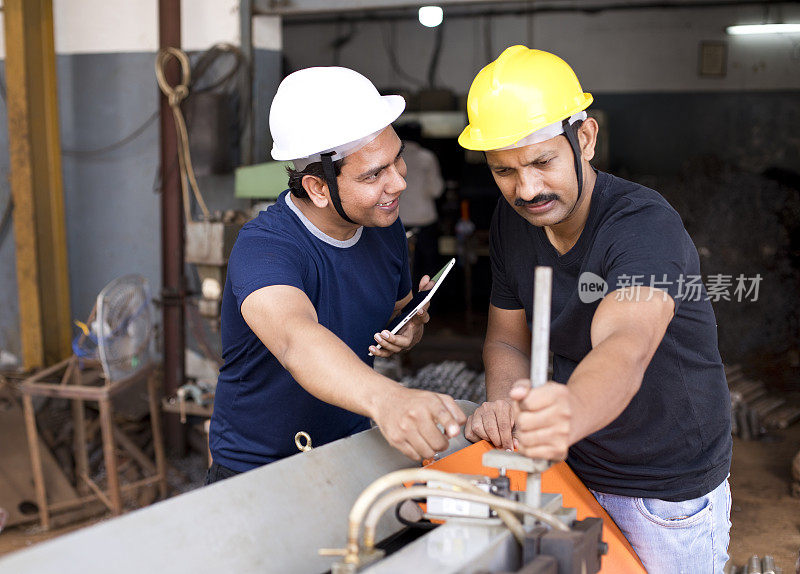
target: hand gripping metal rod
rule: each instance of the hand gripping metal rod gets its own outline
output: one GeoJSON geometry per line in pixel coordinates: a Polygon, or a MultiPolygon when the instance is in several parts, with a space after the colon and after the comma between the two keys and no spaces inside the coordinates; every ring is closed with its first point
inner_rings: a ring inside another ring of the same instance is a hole
{"type": "MultiPolygon", "coordinates": [[[[531,362],[530,372],[531,386],[535,388],[543,386],[548,381],[549,348],[551,309],[552,275],[552,267],[538,266],[535,268],[534,287],[534,299],[532,323],[531,362]]],[[[526,489],[526,504],[535,508],[541,508],[541,474],[537,472],[528,473],[526,489]]],[[[525,520],[527,525],[531,525],[533,518],[527,514],[525,520]]]]}

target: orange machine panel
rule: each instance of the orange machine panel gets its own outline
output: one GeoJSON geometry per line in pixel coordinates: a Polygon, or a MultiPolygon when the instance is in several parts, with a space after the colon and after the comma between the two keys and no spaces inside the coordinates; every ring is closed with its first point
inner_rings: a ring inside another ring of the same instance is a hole
{"type": "MultiPolygon", "coordinates": [[[[603,519],[603,539],[609,546],[608,553],[603,557],[601,572],[605,574],[647,574],[645,569],[627,540],[614,522],[576,475],[571,470],[565,462],[553,466],[542,475],[542,492],[561,493],[564,507],[576,508],[578,521],[588,517],[598,517],[603,519]]],[[[426,466],[428,468],[454,473],[486,475],[493,478],[498,476],[498,469],[482,466],[482,455],[493,448],[487,441],[480,441],[426,466]]],[[[526,489],[525,473],[518,471],[508,471],[512,490],[522,491],[526,489]]]]}

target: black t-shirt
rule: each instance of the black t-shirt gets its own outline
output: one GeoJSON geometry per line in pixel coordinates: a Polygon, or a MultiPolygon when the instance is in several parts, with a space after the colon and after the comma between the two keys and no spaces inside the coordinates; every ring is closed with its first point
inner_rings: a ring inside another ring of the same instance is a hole
{"type": "Polygon", "coordinates": [[[553,353],[554,380],[566,384],[575,367],[591,351],[590,326],[606,282],[607,293],[632,285],[652,286],[668,292],[675,300],[675,314],[644,375],[640,389],[620,416],[607,426],[571,446],[567,462],[588,487],[604,493],[678,501],[699,497],[713,490],[728,476],[731,456],[730,397],[718,348],[715,316],[701,281],[698,253],[677,212],[656,191],[598,171],[586,225],[573,248],[561,256],[548,240],[543,229],[527,223],[501,196],[491,225],[492,305],[504,309],[524,309],[531,323],[534,269],[538,264],[553,267],[553,283],[550,348],[553,353]]]}

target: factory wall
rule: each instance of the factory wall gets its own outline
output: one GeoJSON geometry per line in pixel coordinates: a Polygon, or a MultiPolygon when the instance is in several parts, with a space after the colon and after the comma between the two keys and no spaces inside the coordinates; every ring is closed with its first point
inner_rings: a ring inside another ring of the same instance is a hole
{"type": "MultiPolygon", "coordinates": [[[[458,96],[460,109],[465,110],[465,95],[477,71],[510,45],[523,44],[557,53],[573,66],[584,88],[595,96],[594,108],[605,111],[610,171],[658,189],[678,209],[700,252],[705,281],[711,275],[762,277],[758,301],[715,301],[722,358],[730,362],[764,363],[771,352],[782,356],[796,369],[800,332],[800,305],[797,300],[800,283],[796,237],[800,230],[800,195],[796,186],[800,163],[800,36],[732,37],[724,32],[727,25],[761,22],[765,16],[800,22],[800,4],[784,2],[766,14],[763,6],[565,12],[493,17],[477,16],[448,18],[446,7],[442,46],[435,78],[437,87],[450,89],[458,96]],[[727,48],[726,74],[722,77],[701,77],[698,71],[701,42],[723,42],[727,48]],[[780,183],[764,173],[778,172],[780,183]]],[[[303,24],[284,20],[284,53],[290,70],[316,65],[345,65],[366,74],[380,88],[413,92],[427,86],[437,30],[424,28],[415,19],[303,24]]],[[[497,192],[490,178],[480,170],[462,174],[462,189],[471,199],[473,221],[487,223],[497,192]]],[[[472,276],[488,282],[488,264],[484,272],[472,276]]],[[[461,157],[454,142],[450,159],[461,157]]],[[[485,307],[485,299],[472,304],[485,307]]]]}
{"type": "MultiPolygon", "coordinates": [[[[127,136],[159,109],[159,93],[154,74],[154,59],[158,46],[158,0],[112,3],[101,0],[54,0],[54,18],[62,150],[72,315],[79,320],[87,318],[99,290],[111,279],[127,273],[141,273],[149,279],[154,296],[160,291],[159,123],[153,120],[140,135],[121,148],[103,153],[85,153],[104,147],[127,136]]],[[[184,0],[182,8],[182,43],[184,49],[194,54],[222,41],[240,44],[239,0],[184,0]]],[[[13,229],[11,225],[0,234],[0,348],[19,357],[20,343],[13,229]]],[[[280,66],[280,25],[276,19],[259,17],[254,20],[254,79],[258,95],[257,104],[263,111],[265,98],[278,86],[280,66]]],[[[230,178],[204,178],[206,198],[212,210],[233,207],[232,182],[230,178]]],[[[8,182],[8,138],[5,105],[0,108],[0,218],[10,192],[8,182]]],[[[268,143],[263,136],[257,136],[254,159],[263,162],[268,143]]],[[[256,113],[256,132],[263,132],[266,125],[265,113],[256,113]]],[[[9,46],[3,46],[0,56],[4,59],[9,46]]]]}
{"type": "MultiPolygon", "coordinates": [[[[445,10],[444,35],[436,77],[438,87],[447,87],[463,97],[478,70],[511,44],[523,44],[557,53],[573,66],[585,90],[596,96],[595,108],[607,110],[610,133],[611,167],[641,173],[669,173],[680,169],[685,160],[695,154],[714,153],[722,155],[724,160],[747,163],[756,169],[775,164],[788,167],[800,165],[800,148],[795,135],[800,127],[800,111],[796,103],[800,94],[800,51],[796,36],[740,37],[727,36],[723,29],[730,24],[760,22],[765,14],[763,7],[746,6],[718,8],[654,9],[589,13],[543,13],[532,16],[461,17],[449,19],[445,10]],[[702,77],[697,73],[701,41],[727,43],[727,72],[725,77],[702,77]],[[777,144],[787,139],[793,142],[789,147],[777,144]]],[[[379,86],[415,90],[426,83],[436,30],[424,28],[415,19],[390,22],[360,22],[353,24],[295,24],[285,21],[284,50],[290,69],[339,63],[364,73],[379,86]],[[393,47],[401,71],[392,65],[387,53],[393,47]]],[[[800,21],[800,6],[787,3],[779,11],[786,21],[800,21]]]]}

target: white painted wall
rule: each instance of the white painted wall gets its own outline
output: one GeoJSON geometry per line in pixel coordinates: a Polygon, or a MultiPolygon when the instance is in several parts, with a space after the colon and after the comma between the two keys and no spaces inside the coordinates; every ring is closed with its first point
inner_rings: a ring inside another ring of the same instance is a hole
{"type": "Polygon", "coordinates": [[[282,22],[280,17],[276,16],[270,16],[258,15],[253,18],[252,25],[252,38],[254,49],[261,49],[278,51],[282,49],[282,22]]]}
{"type": "Polygon", "coordinates": [[[189,51],[200,51],[208,48],[215,43],[225,42],[237,45],[241,44],[239,5],[239,0],[181,0],[181,16],[182,22],[181,29],[183,49],[189,51]]]}
{"type": "Polygon", "coordinates": [[[155,0],[147,0],[136,2],[106,2],[102,0],[54,0],[53,4],[56,53],[63,54],[109,52],[131,52],[147,50],[152,51],[157,50],[157,5],[155,0]]]}
{"type": "MultiPolygon", "coordinates": [[[[724,26],[736,23],[760,22],[764,11],[757,7],[723,8],[692,8],[669,10],[657,9],[605,12],[593,15],[582,13],[559,13],[539,14],[533,17],[505,16],[492,19],[492,58],[496,57],[505,47],[520,43],[557,53],[572,65],[586,90],[599,93],[766,90],[800,89],[800,36],[734,37],[725,35],[724,26]],[[721,41],[728,42],[728,69],[726,78],[700,78],[697,72],[700,41],[721,41]]],[[[439,66],[439,83],[459,93],[465,93],[478,70],[486,63],[483,20],[478,18],[447,20],[445,38],[439,66]]],[[[384,49],[389,23],[359,22],[355,38],[341,50],[339,64],[357,69],[379,85],[414,87],[392,71],[384,49]]],[[[293,68],[333,64],[332,40],[347,29],[333,24],[295,25],[284,23],[284,52],[293,68]]],[[[412,21],[397,21],[398,57],[403,70],[418,78],[425,80],[435,32],[412,21]]],[[[784,4],[782,10],[785,21],[800,21],[800,5],[784,4]]]]}
{"type": "MultiPolygon", "coordinates": [[[[158,51],[158,0],[138,0],[134,2],[99,0],[53,0],[56,53],[63,54],[154,52],[158,51]]],[[[181,29],[183,49],[190,51],[204,50],[218,42],[240,43],[239,0],[181,0],[181,29]]],[[[0,50],[0,60],[5,58],[5,45],[0,50]]],[[[0,27],[0,39],[5,35],[0,27]]],[[[0,12],[0,25],[2,25],[2,16],[0,12]]]]}

